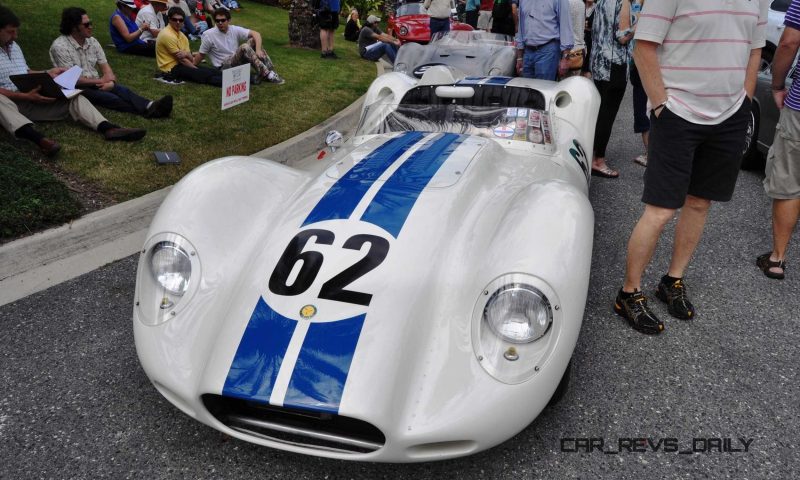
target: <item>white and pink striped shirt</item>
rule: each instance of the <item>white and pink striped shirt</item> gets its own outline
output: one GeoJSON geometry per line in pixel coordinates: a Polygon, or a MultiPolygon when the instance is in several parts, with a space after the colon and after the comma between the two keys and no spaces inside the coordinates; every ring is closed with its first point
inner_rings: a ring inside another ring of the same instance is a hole
{"type": "Polygon", "coordinates": [[[712,125],[721,123],[737,111],[745,98],[744,81],[751,50],[765,46],[765,29],[770,0],[651,0],[644,3],[634,38],[660,44],[657,53],[662,75],[668,97],[667,108],[691,123],[712,125]]]}

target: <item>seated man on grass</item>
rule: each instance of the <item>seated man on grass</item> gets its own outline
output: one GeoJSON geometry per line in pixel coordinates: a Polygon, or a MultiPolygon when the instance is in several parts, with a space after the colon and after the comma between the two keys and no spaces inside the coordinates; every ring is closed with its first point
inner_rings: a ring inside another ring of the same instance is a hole
{"type": "MultiPolygon", "coordinates": [[[[81,95],[77,95],[68,100],[46,97],[39,94],[40,86],[28,92],[20,92],[10,79],[10,75],[35,73],[29,69],[20,47],[16,42],[20,21],[8,7],[0,6],[0,82],[0,124],[10,133],[19,138],[27,139],[38,145],[41,151],[48,156],[54,156],[60,149],[60,145],[53,140],[47,138],[33,128],[33,121],[53,121],[65,119],[69,117],[102,134],[106,140],[116,140],[133,141],[141,139],[147,132],[142,129],[122,128],[107,121],[88,100],[81,95]]],[[[54,68],[46,72],[54,77],[65,70],[63,68],[54,68]]]]}
{"type": "Polygon", "coordinates": [[[361,57],[373,61],[377,61],[385,54],[393,65],[396,56],[397,50],[401,45],[399,40],[381,32],[378,25],[381,19],[373,15],[369,15],[365,24],[360,31],[358,39],[358,46],[361,57]]]}
{"type": "Polygon", "coordinates": [[[93,24],[85,10],[78,7],[68,7],[63,10],[60,28],[62,35],[53,42],[50,49],[50,58],[55,67],[69,68],[76,65],[82,69],[82,74],[77,83],[77,87],[84,90],[83,95],[94,105],[122,112],[139,114],[148,118],[168,117],[172,109],[173,98],[168,95],[154,101],[144,98],[118,83],[100,44],[93,36],[93,24]],[[102,77],[98,71],[97,66],[102,72],[102,77]]]}
{"type": "Polygon", "coordinates": [[[274,67],[267,53],[262,47],[262,39],[259,32],[230,24],[231,16],[229,10],[221,8],[214,11],[214,21],[217,26],[203,33],[199,52],[194,55],[192,62],[196,65],[200,63],[206,55],[209,55],[212,65],[220,69],[228,68],[249,63],[254,67],[257,72],[254,83],[265,81],[281,85],[285,81],[274,71],[274,67]]]}
{"type": "Polygon", "coordinates": [[[168,19],[169,25],[159,34],[156,44],[156,59],[161,75],[158,79],[166,83],[182,83],[182,80],[217,86],[222,86],[222,74],[220,70],[195,65],[187,37],[181,31],[185,16],[182,9],[178,7],[173,7],[168,10],[168,19]]]}

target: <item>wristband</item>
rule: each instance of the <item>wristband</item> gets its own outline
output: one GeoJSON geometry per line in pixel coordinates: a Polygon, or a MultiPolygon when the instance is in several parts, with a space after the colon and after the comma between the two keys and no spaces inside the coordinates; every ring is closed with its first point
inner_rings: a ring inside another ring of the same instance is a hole
{"type": "Polygon", "coordinates": [[[654,116],[657,109],[658,111],[658,109],[666,106],[667,102],[666,100],[663,102],[651,109],[651,112],[654,116]]]}

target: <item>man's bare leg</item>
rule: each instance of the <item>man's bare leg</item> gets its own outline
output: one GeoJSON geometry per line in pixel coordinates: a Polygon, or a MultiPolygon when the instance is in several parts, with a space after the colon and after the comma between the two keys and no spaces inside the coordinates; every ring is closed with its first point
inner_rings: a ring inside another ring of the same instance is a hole
{"type": "MultiPolygon", "coordinates": [[[[800,216],[800,199],[773,199],[772,211],[773,235],[773,250],[769,260],[774,261],[781,261],[785,259],[789,241],[793,233],[800,216]]],[[[769,270],[775,273],[784,273],[779,267],[773,267],[769,270]]]]}
{"type": "Polygon", "coordinates": [[[681,211],[676,228],[672,257],[668,273],[669,277],[682,278],[702,235],[708,211],[711,205],[711,201],[690,195],[687,195],[685,204],[681,211]]]}
{"type": "Polygon", "coordinates": [[[622,290],[627,293],[631,293],[637,290],[641,290],[641,278],[644,271],[651,259],[659,238],[665,226],[675,214],[675,210],[646,204],[645,210],[634,228],[628,243],[625,278],[622,290]]]}

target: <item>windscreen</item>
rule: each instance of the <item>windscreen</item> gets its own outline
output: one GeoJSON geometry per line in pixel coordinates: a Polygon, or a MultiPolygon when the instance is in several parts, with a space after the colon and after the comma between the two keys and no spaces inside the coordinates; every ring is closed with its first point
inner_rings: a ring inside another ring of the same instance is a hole
{"type": "Polygon", "coordinates": [[[357,135],[367,135],[410,131],[458,133],[502,140],[513,140],[545,145],[553,143],[549,116],[542,110],[526,108],[491,107],[448,104],[431,105],[427,104],[383,104],[377,103],[367,107],[357,131],[357,135]]]}
{"type": "Polygon", "coordinates": [[[457,30],[448,30],[450,31],[438,32],[432,36],[431,42],[440,45],[462,46],[485,45],[495,45],[502,46],[511,45],[513,41],[512,37],[504,34],[494,33],[478,30],[471,31],[457,30]]]}

